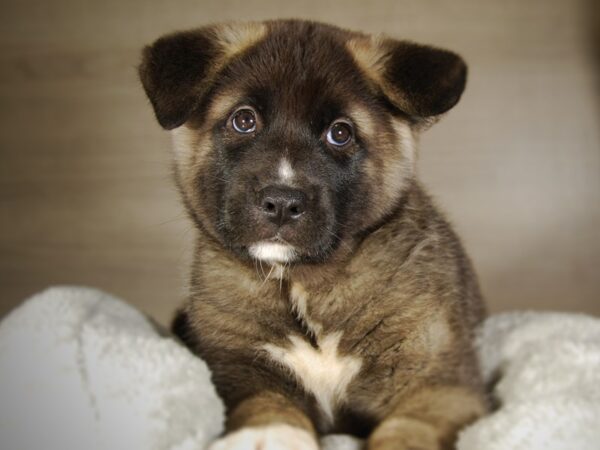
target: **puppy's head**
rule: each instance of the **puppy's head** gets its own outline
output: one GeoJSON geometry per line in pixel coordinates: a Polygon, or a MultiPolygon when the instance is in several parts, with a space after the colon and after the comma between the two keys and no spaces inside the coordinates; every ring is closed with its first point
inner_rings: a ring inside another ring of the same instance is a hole
{"type": "Polygon", "coordinates": [[[187,207],[199,227],[242,258],[252,257],[275,263],[313,263],[325,261],[339,247],[380,222],[397,207],[414,173],[414,131],[457,104],[466,81],[466,65],[456,54],[407,42],[368,36],[317,23],[298,21],[216,25],[166,36],[145,49],[139,75],[160,124],[173,134],[176,176],[187,207]]]}

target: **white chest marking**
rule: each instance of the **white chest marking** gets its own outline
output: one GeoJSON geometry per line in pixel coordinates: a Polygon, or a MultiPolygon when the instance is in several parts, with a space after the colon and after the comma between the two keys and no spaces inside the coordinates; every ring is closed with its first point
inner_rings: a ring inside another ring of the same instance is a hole
{"type": "Polygon", "coordinates": [[[289,369],[296,377],[306,391],[313,394],[319,406],[329,421],[333,422],[335,407],[345,400],[346,390],[349,384],[361,368],[362,362],[360,358],[348,355],[342,356],[338,354],[338,346],[343,332],[337,332],[317,338],[319,348],[315,348],[308,342],[300,336],[293,335],[287,336],[292,345],[286,348],[267,343],[263,347],[273,359],[289,369]]]}
{"type": "Polygon", "coordinates": [[[278,174],[281,181],[285,183],[288,183],[292,181],[294,177],[294,172],[289,161],[285,158],[282,158],[278,169],[278,174]]]}
{"type": "Polygon", "coordinates": [[[290,291],[290,299],[293,311],[296,315],[298,319],[302,321],[307,327],[312,334],[316,337],[320,336],[322,329],[322,325],[319,323],[314,321],[309,317],[307,309],[307,293],[301,284],[293,282],[290,291]]]}

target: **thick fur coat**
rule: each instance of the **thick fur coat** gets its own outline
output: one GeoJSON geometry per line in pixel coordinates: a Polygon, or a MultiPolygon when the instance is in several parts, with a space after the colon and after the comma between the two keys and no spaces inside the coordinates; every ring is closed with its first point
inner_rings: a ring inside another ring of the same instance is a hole
{"type": "Polygon", "coordinates": [[[198,231],[189,300],[174,321],[174,331],[209,364],[218,390],[228,408],[228,434],[213,444],[213,449],[317,449],[316,433],[345,432],[368,438],[369,449],[452,449],[458,429],[485,413],[486,403],[473,344],[474,331],[485,315],[475,275],[456,235],[435,207],[415,177],[416,136],[458,102],[467,81],[464,61],[452,52],[383,37],[377,38],[327,25],[302,21],[272,21],[263,23],[221,24],[165,36],[145,49],[139,75],[160,124],[173,134],[175,175],[182,197],[198,231]]]}

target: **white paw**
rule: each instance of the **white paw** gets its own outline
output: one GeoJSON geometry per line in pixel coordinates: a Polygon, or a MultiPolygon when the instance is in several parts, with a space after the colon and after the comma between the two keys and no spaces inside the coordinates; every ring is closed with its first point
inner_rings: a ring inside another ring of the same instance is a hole
{"type": "Polygon", "coordinates": [[[208,450],[319,450],[319,447],[314,437],[307,431],[297,427],[283,424],[276,424],[263,427],[253,427],[243,428],[227,435],[213,442],[208,448],[208,450]]]}

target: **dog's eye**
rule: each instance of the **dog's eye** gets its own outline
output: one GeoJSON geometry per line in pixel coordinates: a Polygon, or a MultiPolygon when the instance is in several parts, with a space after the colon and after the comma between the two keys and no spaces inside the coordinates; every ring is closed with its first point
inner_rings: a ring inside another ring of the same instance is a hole
{"type": "Polygon", "coordinates": [[[353,137],[353,129],[350,123],[343,121],[338,121],[333,124],[329,129],[326,137],[329,144],[340,147],[345,145],[350,142],[353,137]]]}
{"type": "Polygon", "coordinates": [[[240,133],[250,133],[256,130],[256,116],[253,110],[246,108],[242,108],[237,111],[233,114],[232,121],[232,125],[235,130],[240,133]]]}

